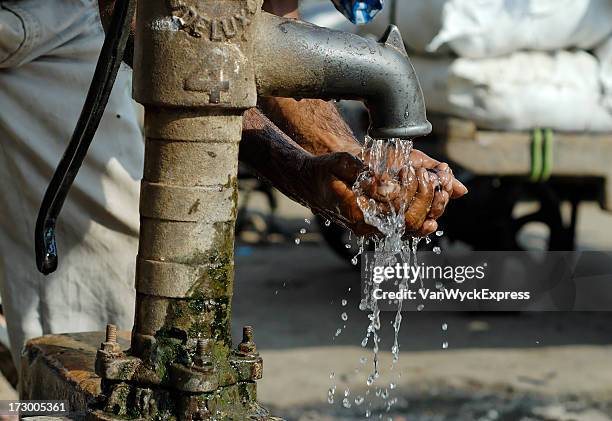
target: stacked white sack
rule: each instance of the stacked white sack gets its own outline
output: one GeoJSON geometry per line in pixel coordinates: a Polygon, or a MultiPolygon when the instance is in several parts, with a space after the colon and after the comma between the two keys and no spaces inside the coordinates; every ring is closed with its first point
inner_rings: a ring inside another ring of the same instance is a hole
{"type": "Polygon", "coordinates": [[[561,131],[612,131],[612,0],[391,0],[390,11],[359,31],[381,35],[388,24],[393,23],[399,26],[422,85],[428,110],[474,120],[479,127],[500,130],[525,130],[537,127],[548,127],[561,131]],[[595,49],[596,57],[584,51],[566,51],[570,49],[595,49]],[[427,55],[418,56],[414,52],[427,55]],[[460,58],[449,57],[455,54],[460,58]]]}
{"type": "Polygon", "coordinates": [[[599,62],[600,72],[599,74],[603,92],[603,97],[602,102],[608,111],[612,113],[612,37],[610,37],[605,41],[595,50],[595,54],[599,62]]]}
{"type": "Polygon", "coordinates": [[[370,25],[360,28],[380,36],[390,22],[398,26],[408,47],[415,52],[442,54],[451,51],[462,57],[477,58],[487,58],[504,55],[523,50],[550,51],[575,48],[588,50],[595,47],[612,33],[612,1],[607,0],[423,0],[392,0],[386,4],[387,12],[378,16],[370,25]]]}
{"type": "Polygon", "coordinates": [[[472,120],[481,128],[504,130],[525,130],[537,127],[547,127],[560,131],[582,131],[593,132],[612,131],[612,115],[604,105],[599,78],[599,61],[589,53],[580,51],[573,52],[559,51],[554,53],[536,52],[518,52],[508,56],[489,59],[419,57],[413,55],[412,60],[426,98],[428,111],[449,114],[472,120]]]}

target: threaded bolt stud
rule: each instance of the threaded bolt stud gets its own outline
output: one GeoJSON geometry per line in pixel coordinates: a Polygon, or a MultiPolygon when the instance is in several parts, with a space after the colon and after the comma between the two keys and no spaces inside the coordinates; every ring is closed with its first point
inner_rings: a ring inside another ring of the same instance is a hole
{"type": "Polygon", "coordinates": [[[117,329],[116,325],[111,324],[107,324],[106,329],[106,342],[112,343],[116,343],[117,341],[117,329]]]}
{"type": "Polygon", "coordinates": [[[245,343],[252,343],[253,341],[254,336],[253,327],[251,326],[244,326],[243,329],[243,338],[242,342],[245,343]]]}
{"type": "Polygon", "coordinates": [[[200,357],[204,357],[206,353],[206,349],[207,341],[203,339],[198,339],[197,342],[196,350],[196,354],[200,357]]]}

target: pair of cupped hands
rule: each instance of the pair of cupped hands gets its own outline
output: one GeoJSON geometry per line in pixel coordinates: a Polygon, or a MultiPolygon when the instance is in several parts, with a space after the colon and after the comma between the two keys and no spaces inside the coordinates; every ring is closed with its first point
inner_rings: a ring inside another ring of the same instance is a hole
{"type": "Polygon", "coordinates": [[[367,166],[368,156],[360,157],[348,152],[337,152],[313,157],[307,161],[304,168],[314,182],[320,194],[308,203],[312,209],[350,229],[357,235],[375,235],[378,229],[366,223],[358,201],[374,199],[380,212],[385,213],[404,211],[406,234],[417,237],[423,237],[438,230],[437,220],[442,216],[450,200],[459,198],[467,193],[467,188],[455,178],[448,164],[436,160],[418,150],[412,150],[409,162],[388,162],[389,170],[378,174],[372,172],[367,166]],[[359,196],[355,193],[353,187],[357,181],[359,196]],[[366,177],[358,177],[365,172],[369,172],[366,177]],[[395,177],[388,174],[395,173],[395,177]]]}

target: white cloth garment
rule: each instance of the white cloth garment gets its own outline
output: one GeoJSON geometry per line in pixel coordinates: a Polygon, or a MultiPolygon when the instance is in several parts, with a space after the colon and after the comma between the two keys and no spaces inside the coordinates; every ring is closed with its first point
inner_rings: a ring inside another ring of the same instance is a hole
{"type": "Polygon", "coordinates": [[[20,350],[27,339],[45,334],[102,330],[106,323],[115,323],[122,329],[130,329],[133,322],[135,261],[137,250],[139,182],[142,174],[144,146],[135,111],[131,102],[130,69],[121,69],[101,125],[63,209],[58,224],[58,246],[60,259],[59,270],[47,278],[37,272],[34,257],[34,226],[43,194],[71,136],[86,95],[104,37],[95,0],[18,0],[0,2],[0,248],[1,292],[14,358],[18,363],[20,350]]]}

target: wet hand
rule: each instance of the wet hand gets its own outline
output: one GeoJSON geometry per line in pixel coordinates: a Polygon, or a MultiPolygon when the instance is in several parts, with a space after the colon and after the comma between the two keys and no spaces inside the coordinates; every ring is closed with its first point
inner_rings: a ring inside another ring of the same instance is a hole
{"type": "MultiPolygon", "coordinates": [[[[468,191],[453,175],[447,164],[436,161],[419,151],[412,151],[413,167],[399,168],[400,183],[390,178],[381,177],[370,185],[362,186],[368,197],[374,199],[382,208],[392,206],[397,210],[402,209],[401,202],[409,204],[404,206],[407,233],[417,236],[423,236],[435,232],[438,227],[436,220],[442,215],[451,198],[459,198],[468,191]]],[[[300,194],[306,204],[319,213],[350,229],[358,235],[365,235],[378,233],[375,228],[365,223],[363,213],[357,204],[357,199],[352,188],[360,173],[364,171],[364,163],[349,153],[340,152],[309,158],[305,163],[304,168],[306,179],[311,181],[307,187],[303,188],[300,194]]]]}

